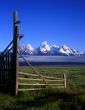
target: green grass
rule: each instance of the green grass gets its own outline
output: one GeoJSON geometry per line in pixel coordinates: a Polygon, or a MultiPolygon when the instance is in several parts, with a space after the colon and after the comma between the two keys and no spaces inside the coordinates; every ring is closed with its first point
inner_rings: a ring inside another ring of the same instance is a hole
{"type": "Polygon", "coordinates": [[[76,94],[76,90],[74,91],[67,89],[69,90],[63,91],[54,91],[50,90],[40,91],[34,91],[30,92],[32,91],[26,92],[20,92],[18,96],[17,97],[9,96],[11,95],[0,94],[0,110],[84,110],[85,104],[85,91],[78,91],[76,94]]]}
{"type": "MultiPolygon", "coordinates": [[[[63,73],[65,73],[67,77],[67,89],[65,91],[62,89],[59,90],[55,89],[48,89],[40,91],[36,91],[20,92],[18,96],[16,96],[16,97],[1,93],[0,94],[0,110],[84,110],[85,108],[85,67],[49,67],[35,67],[39,72],[40,74],[48,76],[62,77],[63,75],[63,73]]],[[[22,67],[22,69],[20,66],[19,70],[24,72],[33,73],[34,73],[31,69],[26,67],[27,68],[22,67]]]]}

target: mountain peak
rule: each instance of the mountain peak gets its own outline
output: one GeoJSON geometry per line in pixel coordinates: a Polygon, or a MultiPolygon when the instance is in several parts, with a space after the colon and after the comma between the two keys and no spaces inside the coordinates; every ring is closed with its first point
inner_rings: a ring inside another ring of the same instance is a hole
{"type": "Polygon", "coordinates": [[[70,49],[70,47],[65,44],[61,47],[65,49],[70,49]]]}
{"type": "Polygon", "coordinates": [[[33,47],[29,44],[27,44],[27,47],[33,47]]]}
{"type": "Polygon", "coordinates": [[[48,41],[44,41],[40,46],[40,52],[44,54],[48,53],[50,51],[50,47],[47,42],[48,41]]]}
{"type": "Polygon", "coordinates": [[[44,45],[48,45],[47,41],[45,41],[41,43],[42,47],[44,45]]]}

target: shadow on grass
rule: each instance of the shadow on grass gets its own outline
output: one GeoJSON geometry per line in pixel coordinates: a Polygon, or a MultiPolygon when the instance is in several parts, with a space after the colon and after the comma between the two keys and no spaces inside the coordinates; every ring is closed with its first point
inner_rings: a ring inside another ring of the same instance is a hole
{"type": "Polygon", "coordinates": [[[20,92],[19,95],[20,96],[14,97],[9,96],[11,97],[5,97],[4,100],[7,100],[8,105],[5,104],[5,106],[3,105],[1,109],[2,110],[28,110],[28,109],[31,110],[48,110],[46,109],[51,110],[84,110],[85,106],[85,91],[77,91],[79,90],[72,91],[68,89],[69,90],[63,91],[52,91],[54,90],[43,91],[27,92],[20,92]],[[59,107],[61,109],[56,109],[55,107],[59,107]],[[9,98],[9,100],[7,99],[9,98]],[[53,109],[50,109],[51,108],[53,109]]]}
{"type": "Polygon", "coordinates": [[[84,96],[85,98],[85,92],[84,91],[82,92],[77,91],[77,93],[75,89],[75,92],[74,92],[70,90],[71,91],[67,90],[63,92],[61,91],[62,92],[59,91],[55,92],[57,91],[52,92],[54,91],[50,91],[42,93],[42,94],[43,95],[39,94],[40,95],[33,98],[35,99],[31,100],[26,101],[28,100],[20,100],[19,99],[18,104],[25,105],[22,107],[26,108],[25,107],[27,108],[27,106],[30,107],[40,107],[44,106],[48,104],[55,103],[57,101],[59,105],[62,109],[63,110],[63,107],[67,106],[67,105],[71,107],[72,108],[71,106],[78,106],[78,104],[81,104],[82,107],[85,107],[84,105],[85,101],[84,99],[83,102],[81,98],[79,98],[79,96],[83,97],[84,96]]]}

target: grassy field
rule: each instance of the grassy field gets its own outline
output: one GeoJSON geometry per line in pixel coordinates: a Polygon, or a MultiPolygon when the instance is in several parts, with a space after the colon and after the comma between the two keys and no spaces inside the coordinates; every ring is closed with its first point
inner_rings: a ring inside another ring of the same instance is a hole
{"type": "MultiPolygon", "coordinates": [[[[64,73],[66,74],[67,78],[67,87],[65,91],[61,89],[60,90],[52,89],[48,89],[40,91],[34,91],[24,92],[20,92],[18,96],[16,96],[16,97],[0,93],[0,110],[84,110],[85,108],[85,69],[84,65],[83,67],[79,66],[81,67],[74,66],[76,67],[58,67],[54,66],[56,67],[35,67],[39,72],[39,73],[43,75],[48,76],[62,77],[64,73]]],[[[19,70],[20,71],[31,73],[34,73],[30,68],[26,67],[20,67],[19,70]]]]}
{"type": "MultiPolygon", "coordinates": [[[[67,86],[68,88],[81,89],[85,89],[85,67],[84,66],[82,67],[83,66],[77,67],[79,66],[69,67],[70,66],[66,67],[44,67],[40,66],[39,68],[39,66],[34,68],[37,70],[38,70],[38,72],[42,75],[48,76],[59,77],[63,77],[64,72],[65,73],[67,78],[67,86]]],[[[18,70],[29,73],[34,73],[35,75],[35,72],[31,70],[33,69],[26,67],[24,67],[26,68],[22,67],[18,70]]]]}

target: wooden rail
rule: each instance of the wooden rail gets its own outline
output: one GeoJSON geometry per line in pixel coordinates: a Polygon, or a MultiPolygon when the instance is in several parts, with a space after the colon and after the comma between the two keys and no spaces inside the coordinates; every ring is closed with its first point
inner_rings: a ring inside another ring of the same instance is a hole
{"type": "Polygon", "coordinates": [[[18,89],[18,91],[31,91],[38,90],[42,90],[46,88],[31,88],[29,89],[18,89]]]}
{"type": "MultiPolygon", "coordinates": [[[[22,86],[24,85],[25,86],[44,86],[48,84],[39,84],[35,83],[37,84],[33,84],[21,83],[17,83],[22,86]]],[[[56,86],[64,86],[64,84],[51,84],[49,85],[56,86]]]]}
{"type": "MultiPolygon", "coordinates": [[[[28,81],[43,81],[43,79],[39,79],[29,78],[24,78],[20,77],[17,79],[21,80],[25,81],[23,80],[28,81]]],[[[53,79],[55,80],[49,79],[45,79],[50,82],[50,81],[54,82],[61,81],[61,82],[65,80],[63,78],[61,79],[53,79]]]]}
{"type": "MultiPolygon", "coordinates": [[[[39,75],[35,74],[26,73],[22,72],[19,72],[19,74],[23,75],[32,76],[41,77],[39,75]]],[[[59,78],[46,76],[40,75],[44,78],[49,79],[62,80],[64,78],[59,78]]]]}

